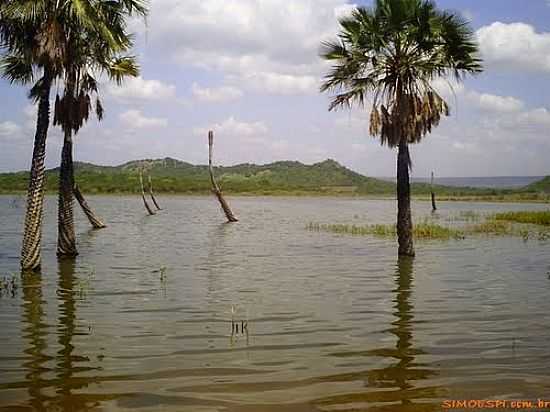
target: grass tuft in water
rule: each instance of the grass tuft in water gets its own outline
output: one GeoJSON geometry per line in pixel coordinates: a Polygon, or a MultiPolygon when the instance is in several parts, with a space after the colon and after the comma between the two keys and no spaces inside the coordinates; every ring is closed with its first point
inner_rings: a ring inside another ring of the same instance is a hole
{"type": "MultiPolygon", "coordinates": [[[[323,224],[310,222],[306,225],[306,229],[312,231],[321,231],[341,234],[362,235],[373,235],[383,237],[396,237],[396,226],[379,224],[362,226],[345,224],[323,224]]],[[[444,227],[433,223],[423,222],[413,226],[413,236],[418,239],[460,239],[464,237],[463,232],[454,228],[444,227]]]]}
{"type": "Polygon", "coordinates": [[[527,211],[509,212],[497,213],[492,216],[493,219],[500,221],[510,221],[519,223],[534,224],[548,226],[550,226],[550,210],[546,211],[527,211]]]}
{"type": "MultiPolygon", "coordinates": [[[[515,225],[514,223],[490,218],[483,222],[469,225],[460,230],[456,228],[442,226],[432,223],[427,219],[413,226],[413,236],[417,239],[438,239],[442,240],[457,239],[463,239],[468,235],[483,235],[508,236],[520,237],[525,241],[532,239],[537,239],[540,241],[545,241],[550,240],[550,230],[547,229],[533,230],[515,225]]],[[[345,224],[323,224],[310,222],[306,225],[306,229],[312,231],[320,231],[340,234],[361,235],[372,235],[382,237],[396,237],[396,225],[391,225],[377,224],[364,226],[345,224]]]]}
{"type": "Polygon", "coordinates": [[[480,234],[494,234],[499,235],[514,234],[513,228],[511,224],[503,221],[493,220],[495,219],[489,219],[487,221],[473,225],[467,228],[469,233],[480,234]]]}

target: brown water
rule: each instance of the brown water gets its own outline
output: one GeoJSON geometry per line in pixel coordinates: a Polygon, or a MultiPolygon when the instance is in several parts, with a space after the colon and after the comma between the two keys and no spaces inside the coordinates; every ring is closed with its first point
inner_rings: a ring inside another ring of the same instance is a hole
{"type": "MultiPolygon", "coordinates": [[[[75,262],[58,263],[55,257],[55,198],[49,198],[46,209],[42,275],[20,279],[18,289],[0,297],[0,410],[5,411],[270,411],[441,411],[443,399],[550,399],[550,241],[481,236],[459,241],[433,241],[417,243],[417,258],[398,261],[393,240],[304,231],[307,222],[390,223],[395,217],[394,201],[315,198],[236,198],[231,203],[241,220],[238,224],[225,224],[213,198],[160,197],[164,209],[155,216],[147,217],[138,197],[94,197],[89,200],[110,227],[91,232],[78,211],[79,256],[75,262]],[[231,316],[239,324],[238,333],[232,333],[231,316]],[[243,333],[240,320],[249,320],[243,333]]],[[[17,271],[24,200],[0,196],[0,277],[17,271]]],[[[461,211],[475,210],[487,213],[498,210],[537,209],[540,205],[440,203],[439,219],[443,221],[461,211]]],[[[430,213],[428,202],[413,204],[417,220],[430,213]]]]}

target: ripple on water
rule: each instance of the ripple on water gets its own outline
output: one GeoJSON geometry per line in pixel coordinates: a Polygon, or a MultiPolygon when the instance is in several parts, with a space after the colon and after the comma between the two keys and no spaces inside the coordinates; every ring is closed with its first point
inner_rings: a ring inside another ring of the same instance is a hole
{"type": "MultiPolygon", "coordinates": [[[[482,237],[450,242],[418,242],[416,260],[396,259],[393,240],[309,232],[303,229],[308,221],[352,223],[390,223],[394,218],[395,202],[383,200],[280,198],[230,198],[241,220],[237,225],[225,225],[217,205],[212,198],[161,196],[162,211],[152,217],[144,216],[140,197],[91,197],[90,202],[110,226],[102,231],[89,231],[85,218],[77,214],[80,255],[74,264],[58,263],[55,257],[55,198],[46,199],[42,275],[23,279],[16,297],[0,297],[0,411],[25,410],[72,410],[278,412],[354,410],[420,412],[440,410],[443,398],[542,398],[548,391],[550,301],[547,256],[548,242],[482,237]],[[235,333],[231,318],[241,326],[235,333]]],[[[3,207],[10,198],[0,196],[0,266],[17,271],[22,211],[3,207]]],[[[444,202],[439,213],[440,220],[473,208],[470,204],[444,202]]],[[[415,219],[430,215],[425,203],[413,203],[415,219]]],[[[478,204],[487,213],[509,207],[502,204],[478,204]]],[[[523,209],[545,207],[538,205],[521,205],[523,209]]]]}

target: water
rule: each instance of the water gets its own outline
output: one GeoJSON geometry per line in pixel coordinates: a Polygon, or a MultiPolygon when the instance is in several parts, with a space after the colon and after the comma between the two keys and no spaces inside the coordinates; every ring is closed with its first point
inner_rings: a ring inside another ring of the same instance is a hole
{"type": "MultiPolygon", "coordinates": [[[[247,412],[358,411],[441,411],[444,399],[544,399],[550,392],[550,328],[549,241],[482,236],[459,241],[417,243],[417,258],[398,261],[393,240],[304,231],[306,222],[376,223],[394,221],[394,201],[315,198],[238,198],[230,200],[241,222],[225,225],[214,198],[160,197],[162,212],[148,218],[138,197],[90,197],[90,202],[110,227],[92,232],[78,211],[79,256],[74,263],[55,259],[55,198],[47,201],[43,249],[43,270],[40,277],[24,277],[14,295],[4,293],[0,299],[0,411],[242,411],[247,412]],[[232,336],[231,317],[240,327],[232,336]],[[243,333],[241,321],[249,321],[243,333]]],[[[0,274],[16,272],[24,207],[22,198],[0,197],[0,274]]],[[[468,209],[488,213],[498,210],[537,209],[543,205],[439,203],[441,221],[468,209]]],[[[416,219],[430,214],[428,202],[413,204],[416,219]]]]}
{"type": "MultiPolygon", "coordinates": [[[[511,188],[520,188],[543,179],[545,176],[506,176],[484,177],[436,177],[434,183],[441,185],[459,187],[496,188],[494,189],[511,188]]],[[[419,183],[430,183],[431,178],[427,177],[413,177],[411,181],[419,183]]],[[[387,180],[395,182],[395,178],[390,178],[384,177],[383,180],[387,180]]]]}

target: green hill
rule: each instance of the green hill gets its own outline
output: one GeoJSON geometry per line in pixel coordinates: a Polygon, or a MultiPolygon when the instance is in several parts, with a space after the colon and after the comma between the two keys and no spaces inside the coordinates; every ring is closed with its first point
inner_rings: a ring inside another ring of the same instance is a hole
{"type": "MultiPolygon", "coordinates": [[[[395,196],[395,183],[365,176],[348,169],[333,160],[329,159],[309,166],[297,161],[280,161],[263,165],[245,163],[233,166],[215,168],[218,181],[225,192],[235,194],[287,194],[291,195],[308,194],[383,195],[395,196]]],[[[210,183],[207,165],[197,165],[171,158],[149,159],[131,161],[118,166],[103,166],[81,162],[75,162],[75,179],[85,193],[139,193],[139,170],[143,167],[149,171],[144,174],[152,177],[155,193],[210,194],[210,183]]],[[[520,190],[504,189],[488,189],[464,187],[434,186],[438,198],[471,197],[487,197],[506,196],[548,191],[550,184],[550,177],[545,179],[520,190]]],[[[28,180],[28,172],[0,173],[0,193],[26,192],[28,180]]],[[[57,191],[58,168],[47,170],[47,179],[46,190],[51,193],[57,191]]],[[[430,184],[414,183],[411,188],[414,196],[424,196],[430,193],[430,184]]]]}
{"type": "MultiPolygon", "coordinates": [[[[379,194],[392,193],[395,187],[393,183],[367,177],[352,171],[333,160],[327,160],[309,166],[296,161],[280,161],[264,165],[246,164],[224,167],[216,167],[215,172],[220,185],[224,191],[236,193],[278,194],[291,193],[336,193],[379,194]]],[[[144,166],[152,178],[155,191],[170,193],[210,193],[210,184],[208,167],[204,165],[196,165],[170,158],[131,161],[118,166],[102,166],[80,162],[75,163],[75,178],[82,190],[88,193],[137,193],[139,189],[139,169],[144,166]]],[[[25,191],[27,186],[28,172],[0,174],[0,192],[8,193],[25,191]]],[[[47,171],[46,191],[55,191],[57,186],[58,167],[47,171]]]]}
{"type": "Polygon", "coordinates": [[[526,191],[539,192],[550,193],[550,176],[546,176],[546,177],[527,186],[525,188],[526,191]]]}

